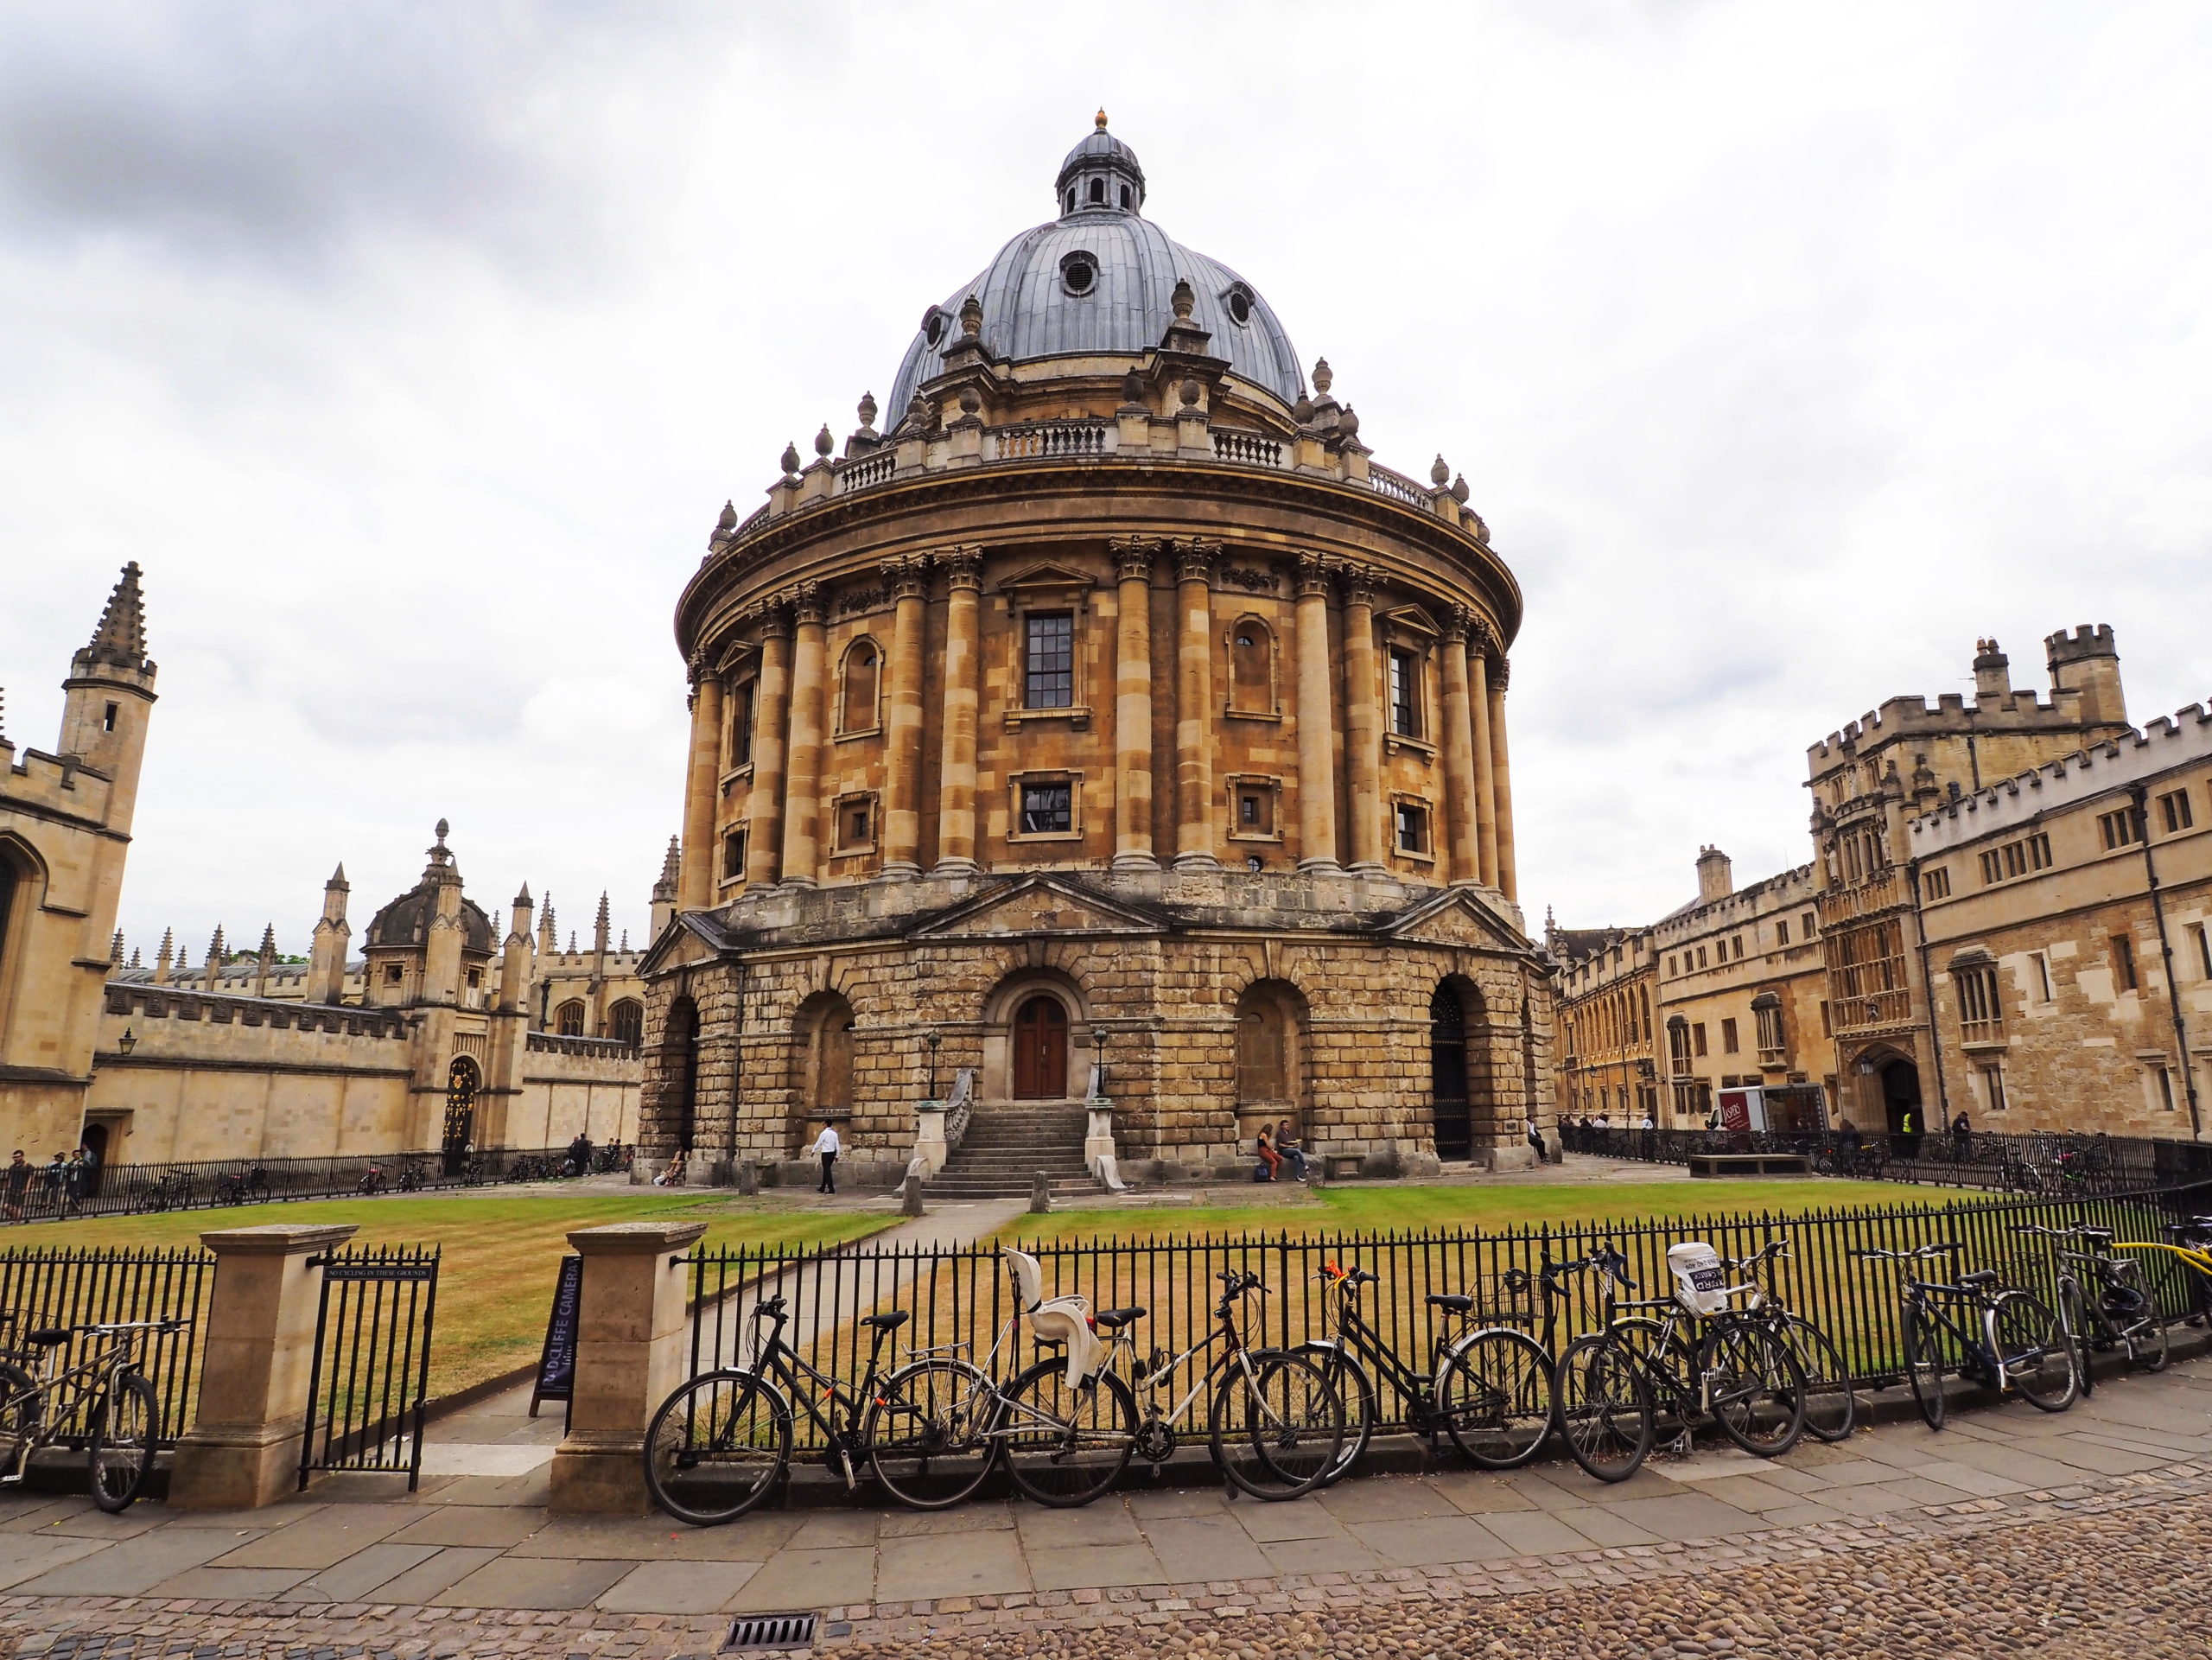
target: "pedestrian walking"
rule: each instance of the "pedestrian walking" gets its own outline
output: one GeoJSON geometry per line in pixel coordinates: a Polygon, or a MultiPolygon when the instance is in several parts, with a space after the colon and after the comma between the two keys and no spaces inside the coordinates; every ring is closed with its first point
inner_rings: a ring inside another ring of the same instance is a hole
{"type": "Polygon", "coordinates": [[[8,1220],[19,1222],[24,1219],[24,1212],[30,1180],[33,1172],[21,1148],[15,1150],[3,1175],[0,1175],[0,1205],[8,1220]]]}
{"type": "Polygon", "coordinates": [[[817,1192],[826,1194],[835,1194],[834,1166],[842,1148],[842,1142],[833,1123],[824,1121],[820,1133],[810,1150],[820,1158],[821,1180],[817,1192]]]}
{"type": "Polygon", "coordinates": [[[1950,1130],[1954,1161],[1963,1164],[1969,1161],[1972,1129],[1968,1114],[1962,1109],[1951,1123],[1950,1130]]]}

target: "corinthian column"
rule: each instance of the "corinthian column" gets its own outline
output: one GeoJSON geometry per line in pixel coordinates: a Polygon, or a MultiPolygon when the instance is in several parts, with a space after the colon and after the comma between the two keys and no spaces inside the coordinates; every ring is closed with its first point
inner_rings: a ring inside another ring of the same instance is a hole
{"type": "Polygon", "coordinates": [[[756,690],[753,781],[748,813],[746,880],[748,889],[757,889],[775,882],[780,871],[788,745],[786,725],[791,704],[791,624],[787,609],[779,602],[761,608],[759,635],[760,658],[756,690]]]}
{"type": "Polygon", "coordinates": [[[1332,762],[1334,725],[1331,707],[1327,607],[1330,566],[1319,555],[1305,554],[1298,560],[1295,612],[1296,646],[1296,711],[1299,773],[1300,869],[1334,870],[1339,868],[1334,812],[1336,794],[1332,762]]]}
{"type": "Polygon", "coordinates": [[[965,874],[977,870],[976,827],[976,754],[980,663],[980,550],[965,546],[939,557],[948,573],[948,615],[944,672],[938,855],[934,871],[942,874],[965,874]]]}
{"type": "Polygon", "coordinates": [[[695,656],[690,756],[686,779],[679,904],[685,910],[704,909],[712,904],[714,858],[713,841],[719,781],[717,777],[721,713],[721,681],[718,673],[707,671],[695,656]]]}
{"type": "Polygon", "coordinates": [[[883,818],[886,875],[918,875],[920,835],[919,791],[923,734],[922,690],[926,563],[918,557],[887,562],[882,569],[895,600],[893,637],[891,652],[886,792],[883,818]]]}
{"type": "Polygon", "coordinates": [[[1450,865],[1447,880],[1456,885],[1474,883],[1480,879],[1476,810],[1477,793],[1466,645],[1472,614],[1464,607],[1452,607],[1446,617],[1442,635],[1443,732],[1445,793],[1447,807],[1450,865]]]}
{"type": "Polygon", "coordinates": [[[1179,868],[1212,868],[1216,865],[1210,736],[1213,720],[1210,651],[1213,625],[1211,582],[1220,546],[1215,542],[1179,538],[1174,544],[1179,563],[1179,615],[1177,739],[1178,836],[1175,865],[1179,868]]]}
{"type": "Polygon", "coordinates": [[[1496,646],[1495,636],[1485,621],[1477,620],[1471,639],[1471,652],[1470,698],[1473,721],[1473,737],[1479,880],[1485,887],[1497,887],[1497,815],[1490,707],[1488,660],[1496,646]]]}
{"type": "Polygon", "coordinates": [[[1517,900],[1517,886],[1514,859],[1513,817],[1507,744],[1504,697],[1509,678],[1509,662],[1502,654],[1493,659],[1489,679],[1491,751],[1496,804],[1496,830],[1499,888],[1508,900],[1517,900]]]}
{"type": "Polygon", "coordinates": [[[1113,868],[1157,869],[1154,849],[1153,693],[1150,618],[1150,578],[1158,544],[1149,538],[1125,538],[1111,543],[1117,576],[1116,709],[1116,825],[1113,868]]]}
{"type": "Polygon", "coordinates": [[[794,595],[796,632],[785,798],[786,803],[781,879],[785,886],[811,887],[817,881],[820,855],[820,788],[826,671],[825,604],[817,583],[801,583],[794,595]]]}
{"type": "Polygon", "coordinates": [[[1376,575],[1368,567],[1349,566],[1344,575],[1345,592],[1344,627],[1345,701],[1344,724],[1351,792],[1350,851],[1353,870],[1378,873],[1384,869],[1382,855],[1381,720],[1373,614],[1376,575]]]}

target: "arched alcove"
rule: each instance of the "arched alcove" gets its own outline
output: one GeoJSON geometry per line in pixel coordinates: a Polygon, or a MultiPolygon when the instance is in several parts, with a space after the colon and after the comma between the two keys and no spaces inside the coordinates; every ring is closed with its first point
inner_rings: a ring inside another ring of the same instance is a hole
{"type": "Polygon", "coordinates": [[[799,1072],[787,1130],[794,1151],[810,1139],[811,1128],[824,1121],[842,1122],[852,1116],[855,1017],[850,1003],[841,993],[825,989],[807,998],[795,1014],[793,1031],[799,1072]]]}
{"type": "Polygon", "coordinates": [[[1495,1129],[1496,1058],[1488,1008],[1480,988],[1465,976],[1452,975],[1439,982],[1429,1002],[1429,1033],[1432,1129],[1438,1158],[1446,1161],[1469,1159],[1473,1154],[1476,1132],[1495,1129]]]}
{"type": "Polygon", "coordinates": [[[1308,1005],[1296,986],[1280,979],[1261,979],[1249,983],[1240,995],[1235,1008],[1235,1109],[1239,1142],[1248,1146],[1261,1127],[1276,1129],[1287,1119],[1300,1135],[1304,1134],[1305,1034],[1308,1005]]]}
{"type": "Polygon", "coordinates": [[[1237,619],[1230,634],[1230,713],[1272,716],[1279,712],[1275,683],[1275,637],[1268,625],[1255,615],[1247,614],[1237,619]]]}
{"type": "Polygon", "coordinates": [[[849,734],[875,730],[879,724],[879,691],[880,678],[881,652],[873,637],[862,636],[849,645],[841,662],[838,732],[849,734]]]}
{"type": "Polygon", "coordinates": [[[696,1126],[701,1019],[696,1004],[690,995],[679,995],[671,1005],[663,1036],[660,1068],[663,1084],[658,1117],[664,1135],[666,1151],[692,1149],[696,1126]]]}

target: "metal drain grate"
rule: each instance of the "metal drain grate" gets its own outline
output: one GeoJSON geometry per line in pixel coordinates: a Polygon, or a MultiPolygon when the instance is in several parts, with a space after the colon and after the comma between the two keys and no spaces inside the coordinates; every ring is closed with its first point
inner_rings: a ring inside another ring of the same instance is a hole
{"type": "Polygon", "coordinates": [[[722,1648],[723,1651],[748,1651],[810,1650],[815,1644],[819,1615],[810,1612],[746,1616],[734,1621],[722,1648]]]}

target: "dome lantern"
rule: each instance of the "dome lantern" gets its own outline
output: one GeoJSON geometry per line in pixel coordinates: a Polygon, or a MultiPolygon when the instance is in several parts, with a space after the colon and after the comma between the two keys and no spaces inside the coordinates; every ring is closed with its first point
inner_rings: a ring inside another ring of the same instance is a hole
{"type": "Polygon", "coordinates": [[[1142,207],[1146,191],[1144,173],[1132,149],[1108,132],[1105,111],[1096,113],[1095,129],[1068,153],[1056,178],[1055,193],[1062,218],[1089,213],[1137,213],[1142,207]]]}

